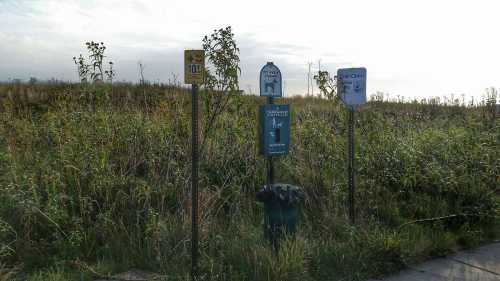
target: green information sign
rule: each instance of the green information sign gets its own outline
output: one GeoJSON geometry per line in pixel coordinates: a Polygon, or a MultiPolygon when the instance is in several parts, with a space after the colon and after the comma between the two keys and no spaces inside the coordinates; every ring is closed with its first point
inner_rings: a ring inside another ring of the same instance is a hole
{"type": "Polygon", "coordinates": [[[277,104],[268,104],[259,106],[260,142],[260,153],[265,156],[280,155],[285,155],[289,153],[290,123],[289,105],[277,104]]]}

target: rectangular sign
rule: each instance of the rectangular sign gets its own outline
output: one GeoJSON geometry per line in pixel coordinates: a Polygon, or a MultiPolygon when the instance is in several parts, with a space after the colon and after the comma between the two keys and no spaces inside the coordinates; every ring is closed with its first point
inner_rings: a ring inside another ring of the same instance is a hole
{"type": "Polygon", "coordinates": [[[260,141],[260,153],[265,156],[278,155],[284,155],[289,153],[290,125],[289,105],[277,104],[269,104],[265,105],[261,105],[259,108],[260,141]]]}
{"type": "Polygon", "coordinates": [[[277,97],[282,97],[282,78],[281,73],[278,67],[271,62],[269,62],[260,70],[260,96],[277,97]]]}
{"type": "Polygon", "coordinates": [[[367,73],[366,68],[346,68],[344,69],[339,69],[337,72],[337,78],[338,92],[339,96],[343,102],[347,105],[360,105],[366,103],[366,85],[367,73]]]}
{"type": "Polygon", "coordinates": [[[205,57],[204,50],[185,50],[184,55],[184,72],[185,84],[203,84],[204,80],[205,57]]]}

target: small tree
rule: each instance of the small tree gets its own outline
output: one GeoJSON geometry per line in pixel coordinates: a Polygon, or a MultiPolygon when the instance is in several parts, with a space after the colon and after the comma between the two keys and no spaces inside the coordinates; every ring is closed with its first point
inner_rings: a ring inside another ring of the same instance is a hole
{"type": "Polygon", "coordinates": [[[81,83],[85,83],[88,82],[88,77],[90,69],[90,66],[87,64],[85,59],[81,53],[80,55],[77,59],[77,57],[73,57],[74,62],[77,67],[77,70],[79,78],[81,83]]]}
{"type": "Polygon", "coordinates": [[[317,75],[313,76],[317,84],[319,89],[322,96],[330,100],[333,100],[337,98],[337,80],[336,76],[332,79],[328,71],[323,71],[319,70],[317,75]]]}
{"type": "Polygon", "coordinates": [[[146,93],[146,88],[145,86],[149,84],[145,79],[144,76],[144,72],[145,66],[140,60],[138,63],[140,79],[139,82],[143,92],[144,104],[147,111],[149,111],[148,105],[148,101],[146,93]]]}
{"type": "Polygon", "coordinates": [[[239,75],[241,71],[239,64],[239,51],[230,26],[223,29],[216,30],[209,36],[205,36],[203,40],[203,48],[210,66],[206,68],[205,82],[205,86],[207,89],[214,90],[226,93],[233,93],[239,91],[239,75]]]}
{"type": "Polygon", "coordinates": [[[73,56],[73,60],[77,67],[78,74],[81,82],[83,83],[88,81],[89,75],[92,82],[104,81],[104,75],[106,75],[106,80],[112,83],[116,73],[113,68],[113,62],[109,62],[109,69],[104,71],[103,64],[105,56],[104,53],[106,48],[103,42],[97,43],[93,41],[85,43],[87,50],[89,54],[87,60],[81,53],[78,58],[73,56]],[[91,63],[87,63],[88,60],[91,63]]]}
{"type": "Polygon", "coordinates": [[[208,136],[213,127],[218,116],[227,109],[231,99],[236,95],[240,93],[239,88],[239,76],[241,72],[239,64],[239,49],[237,46],[231,26],[214,31],[210,36],[205,36],[202,43],[207,62],[205,72],[205,93],[203,96],[205,110],[206,114],[203,139],[200,147],[202,152],[208,136]]]}
{"type": "Polygon", "coordinates": [[[486,100],[485,107],[487,114],[488,116],[489,114],[490,123],[492,127],[495,125],[496,118],[498,105],[497,104],[498,95],[498,91],[495,87],[491,87],[486,89],[486,100]]]}
{"type": "Polygon", "coordinates": [[[113,66],[114,65],[113,62],[109,62],[109,69],[105,71],[106,79],[108,82],[112,84],[115,76],[115,72],[113,66]]]}
{"type": "Polygon", "coordinates": [[[103,81],[103,65],[104,54],[106,47],[105,47],[103,42],[100,43],[100,44],[93,41],[89,42],[85,42],[89,53],[89,56],[92,68],[92,72],[90,73],[91,77],[91,78],[94,82],[99,81],[103,81]]]}

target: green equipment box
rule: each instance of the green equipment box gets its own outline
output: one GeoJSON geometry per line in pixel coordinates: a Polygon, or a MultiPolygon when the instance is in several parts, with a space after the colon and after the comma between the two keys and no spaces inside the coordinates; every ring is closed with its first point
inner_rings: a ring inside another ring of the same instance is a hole
{"type": "Polygon", "coordinates": [[[285,155],[289,153],[290,123],[289,105],[279,104],[267,104],[259,106],[259,130],[260,150],[260,154],[267,156],[280,155],[285,155]]]}

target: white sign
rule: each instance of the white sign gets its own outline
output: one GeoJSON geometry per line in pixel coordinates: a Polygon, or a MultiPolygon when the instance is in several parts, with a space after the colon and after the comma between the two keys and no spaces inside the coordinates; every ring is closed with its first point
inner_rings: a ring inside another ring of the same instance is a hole
{"type": "Polygon", "coordinates": [[[282,97],[282,78],[281,73],[278,67],[273,64],[272,62],[268,62],[261,70],[260,75],[260,96],[277,97],[282,97]]]}
{"type": "Polygon", "coordinates": [[[347,105],[360,105],[366,103],[366,85],[367,73],[366,68],[347,68],[345,69],[339,69],[337,72],[337,79],[338,91],[339,95],[343,102],[347,105]]]}

